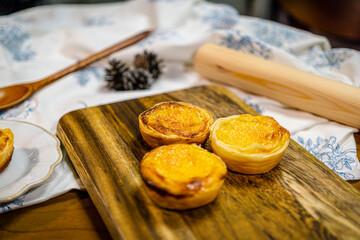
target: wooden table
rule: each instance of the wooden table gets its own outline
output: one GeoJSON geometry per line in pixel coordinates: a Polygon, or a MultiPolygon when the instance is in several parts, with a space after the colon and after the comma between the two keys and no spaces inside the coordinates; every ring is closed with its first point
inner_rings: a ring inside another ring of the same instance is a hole
{"type": "MultiPolygon", "coordinates": [[[[111,239],[110,235],[107,230],[97,211],[88,195],[86,191],[72,191],[63,195],[40,204],[6,213],[0,215],[0,239],[50,239],[54,238],[59,239],[111,239]]],[[[360,159],[360,132],[355,135],[357,147],[357,154],[360,159]]],[[[360,181],[349,182],[360,192],[360,181]]]]}

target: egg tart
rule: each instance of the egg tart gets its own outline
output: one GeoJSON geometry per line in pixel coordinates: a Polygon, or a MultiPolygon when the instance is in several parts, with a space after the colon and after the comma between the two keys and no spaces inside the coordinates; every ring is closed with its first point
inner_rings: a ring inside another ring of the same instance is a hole
{"type": "Polygon", "coordinates": [[[199,145],[203,144],[209,135],[209,128],[213,122],[213,118],[210,112],[205,109],[199,107],[188,103],[170,101],[172,102],[162,102],[145,111],[139,115],[139,126],[140,132],[144,140],[150,147],[154,148],[163,145],[178,143],[186,143],[190,144],[194,143],[199,145]]]}
{"type": "Polygon", "coordinates": [[[226,164],[228,168],[239,173],[250,174],[259,174],[267,172],[274,168],[280,161],[290,141],[290,135],[289,131],[281,126],[274,118],[267,116],[254,116],[246,114],[217,119],[210,129],[210,142],[213,152],[219,156],[226,164]]]}
{"type": "Polygon", "coordinates": [[[227,170],[225,163],[219,157],[195,144],[173,144],[159,147],[152,150],[145,155],[140,164],[140,172],[145,184],[146,189],[150,198],[159,206],[167,209],[182,210],[196,208],[212,202],[217,196],[223,184],[227,170]]]}
{"type": "Polygon", "coordinates": [[[0,129],[0,172],[4,171],[10,162],[12,158],[14,147],[13,145],[14,141],[14,136],[13,132],[9,129],[0,129]]]}

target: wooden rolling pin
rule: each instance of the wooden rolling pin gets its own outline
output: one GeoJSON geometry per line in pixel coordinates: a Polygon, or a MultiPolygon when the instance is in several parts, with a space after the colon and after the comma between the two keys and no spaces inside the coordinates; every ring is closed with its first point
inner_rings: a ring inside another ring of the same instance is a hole
{"type": "Polygon", "coordinates": [[[250,55],[245,54],[228,48],[208,43],[201,46],[197,51],[194,57],[194,66],[196,71],[201,75],[211,80],[237,87],[245,91],[272,98],[287,105],[316,114],[323,117],[360,129],[360,88],[329,79],[307,72],[279,64],[250,55]]]}

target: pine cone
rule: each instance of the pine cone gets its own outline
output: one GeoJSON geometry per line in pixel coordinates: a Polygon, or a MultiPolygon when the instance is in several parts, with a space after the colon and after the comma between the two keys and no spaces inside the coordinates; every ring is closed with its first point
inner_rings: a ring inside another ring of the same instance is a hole
{"type": "Polygon", "coordinates": [[[124,62],[123,64],[122,62],[115,59],[113,59],[109,61],[109,64],[111,68],[106,68],[105,71],[105,80],[106,80],[108,84],[107,85],[108,87],[113,88],[117,90],[122,90],[124,87],[123,76],[126,71],[129,69],[124,62]]]}
{"type": "Polygon", "coordinates": [[[162,73],[162,68],[161,64],[163,61],[162,59],[158,59],[156,54],[152,52],[148,52],[145,50],[143,54],[138,54],[135,56],[134,65],[137,68],[141,68],[149,71],[155,80],[159,78],[159,77],[162,73]]]}
{"type": "Polygon", "coordinates": [[[124,73],[124,90],[130,90],[147,89],[150,87],[153,82],[153,79],[151,74],[146,70],[139,68],[141,69],[133,69],[128,71],[124,73]]]}

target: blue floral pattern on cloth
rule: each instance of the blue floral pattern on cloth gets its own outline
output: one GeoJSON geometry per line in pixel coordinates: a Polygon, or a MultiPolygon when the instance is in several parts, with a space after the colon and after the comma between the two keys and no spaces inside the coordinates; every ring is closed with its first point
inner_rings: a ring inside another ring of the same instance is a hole
{"type": "Polygon", "coordinates": [[[268,44],[278,47],[282,47],[286,44],[302,41],[307,38],[309,38],[309,34],[298,30],[292,30],[290,27],[266,20],[262,19],[257,19],[250,22],[250,26],[252,27],[254,36],[260,40],[268,44]]]}
{"type": "Polygon", "coordinates": [[[344,151],[340,150],[340,146],[337,142],[337,138],[334,136],[329,137],[328,139],[318,136],[315,143],[310,139],[305,140],[305,139],[299,136],[296,141],[301,145],[308,151],[321,161],[328,167],[340,176],[347,180],[352,180],[355,178],[353,174],[349,173],[348,170],[352,170],[351,164],[355,163],[355,159],[348,154],[356,154],[356,149],[348,149],[344,151]]]}
{"type": "Polygon", "coordinates": [[[202,22],[209,25],[210,26],[212,30],[223,29],[230,29],[235,26],[238,22],[238,15],[237,11],[233,8],[229,6],[221,6],[223,7],[210,8],[212,7],[205,8],[202,10],[206,13],[205,14],[202,19],[202,22]]]}
{"type": "Polygon", "coordinates": [[[17,16],[13,18],[13,21],[20,23],[29,23],[34,21],[29,17],[21,16],[17,16]]]}
{"type": "Polygon", "coordinates": [[[244,98],[241,99],[260,114],[263,114],[265,110],[265,109],[260,106],[259,104],[252,102],[252,97],[248,96],[244,98]]]}
{"type": "Polygon", "coordinates": [[[75,77],[77,82],[80,86],[85,87],[91,78],[94,77],[98,80],[100,80],[102,77],[102,71],[94,67],[88,67],[86,68],[85,68],[80,71],[78,71],[74,73],[74,77],[75,77]]]}
{"type": "Polygon", "coordinates": [[[0,25],[0,44],[11,53],[14,61],[27,61],[31,59],[36,55],[35,53],[26,42],[30,37],[30,36],[27,32],[23,31],[21,27],[17,25],[14,25],[6,23],[0,25]]]}
{"type": "Polygon", "coordinates": [[[25,199],[26,194],[23,194],[23,195],[16,199],[12,201],[8,202],[1,203],[1,212],[7,212],[11,211],[14,206],[18,206],[19,207],[23,206],[24,202],[24,197],[25,199]]]}
{"type": "Polygon", "coordinates": [[[8,110],[0,111],[0,119],[9,119],[24,120],[34,111],[36,107],[36,103],[32,100],[26,100],[26,101],[22,103],[16,107],[12,108],[8,110]]]}
{"type": "Polygon", "coordinates": [[[306,52],[301,52],[291,51],[291,52],[304,62],[315,67],[316,68],[331,68],[340,69],[342,64],[343,63],[347,60],[351,58],[353,55],[352,51],[351,51],[347,49],[332,49],[325,51],[319,46],[314,46],[304,51],[306,52]]]}
{"type": "Polygon", "coordinates": [[[106,17],[104,16],[91,16],[93,17],[85,18],[83,22],[84,26],[99,26],[110,25],[114,24],[114,22],[106,17]]]}
{"type": "Polygon", "coordinates": [[[326,52],[326,53],[328,60],[329,65],[334,68],[339,69],[340,69],[342,63],[349,59],[353,56],[353,52],[351,50],[347,49],[331,49],[327,51],[326,52]]]}
{"type": "Polygon", "coordinates": [[[265,59],[271,59],[272,57],[272,53],[271,49],[264,44],[252,38],[252,37],[248,35],[244,35],[238,30],[234,30],[236,31],[226,31],[224,35],[222,36],[220,40],[220,44],[229,48],[230,48],[259,57],[261,57],[265,59]]]}
{"type": "Polygon", "coordinates": [[[155,42],[158,41],[163,41],[176,36],[177,38],[181,38],[180,37],[175,30],[171,29],[164,29],[160,30],[156,30],[151,33],[151,35],[146,38],[138,43],[136,45],[141,48],[151,45],[155,42]]]}
{"type": "Polygon", "coordinates": [[[149,0],[149,2],[172,2],[177,1],[179,0],[149,0]]]}

